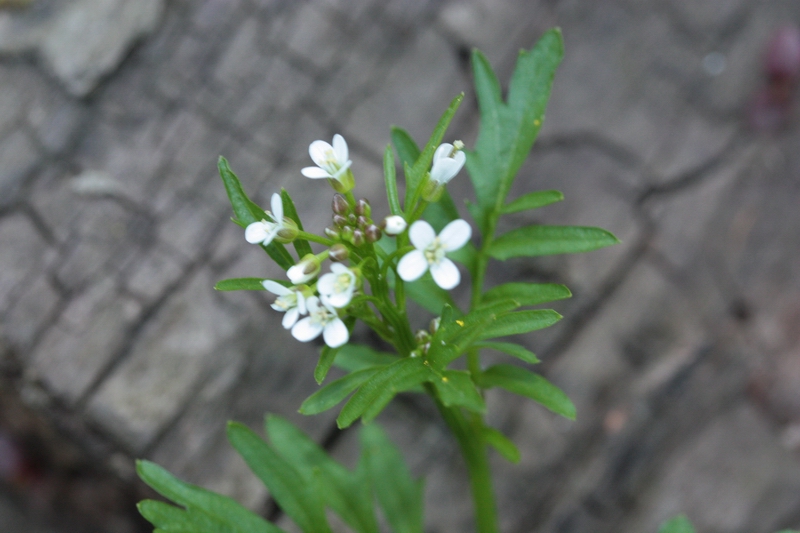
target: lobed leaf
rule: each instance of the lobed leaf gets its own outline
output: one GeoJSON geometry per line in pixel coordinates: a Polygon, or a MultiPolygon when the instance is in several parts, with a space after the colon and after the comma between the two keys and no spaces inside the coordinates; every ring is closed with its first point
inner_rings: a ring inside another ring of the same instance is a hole
{"type": "Polygon", "coordinates": [[[435,377],[431,380],[434,385],[443,404],[448,407],[456,406],[460,406],[475,412],[483,413],[486,409],[485,402],[476,388],[469,373],[465,371],[451,370],[443,371],[441,377],[435,377]]]}
{"type": "Polygon", "coordinates": [[[489,255],[496,259],[503,260],[516,257],[528,257],[569,253],[586,252],[606,247],[620,242],[613,234],[601,228],[572,226],[545,226],[535,225],[516,229],[500,236],[492,242],[488,250],[489,255]]]}
{"type": "Polygon", "coordinates": [[[271,495],[280,506],[305,533],[331,533],[321,499],[314,486],[305,483],[301,475],[254,432],[242,424],[230,422],[227,429],[228,439],[243,458],[253,472],[259,477],[269,490],[271,495]]]}
{"type": "Polygon", "coordinates": [[[374,375],[368,379],[348,401],[342,409],[336,422],[341,429],[349,426],[366,412],[375,403],[379,408],[377,413],[373,408],[367,417],[367,421],[371,420],[397,393],[423,382],[429,377],[430,371],[419,358],[403,358],[392,364],[382,368],[374,375]]]}
{"type": "Polygon", "coordinates": [[[508,313],[499,317],[482,331],[479,338],[482,340],[494,338],[527,333],[548,327],[559,321],[562,317],[560,314],[552,310],[547,309],[545,310],[531,310],[508,313]]]}
{"type": "Polygon", "coordinates": [[[481,302],[481,306],[503,299],[513,299],[518,301],[521,306],[532,306],[563,299],[569,298],[573,295],[566,286],[559,284],[547,283],[543,284],[527,283],[507,283],[492,288],[483,295],[481,302]]]}
{"type": "Polygon", "coordinates": [[[310,396],[304,401],[300,407],[299,412],[305,415],[314,415],[325,411],[333,407],[342,401],[351,393],[378,372],[381,367],[373,367],[355,371],[326,385],[310,396]]]}
{"type": "Polygon", "coordinates": [[[555,71],[563,56],[563,43],[560,30],[554,29],[545,33],[531,51],[521,51],[510,83],[507,102],[503,102],[500,85],[486,57],[478,50],[473,51],[472,60],[474,79],[481,117],[481,123],[475,150],[467,153],[467,166],[478,200],[477,222],[485,235],[489,218],[499,214],[515,176],[530,150],[542,125],[545,109],[550,93],[555,71]]]}
{"type": "Polygon", "coordinates": [[[489,368],[481,374],[480,386],[484,388],[500,387],[516,394],[530,398],[552,411],[574,421],[576,414],[574,404],[562,390],[543,377],[516,366],[510,365],[496,365],[489,368]]]}
{"type": "MultiPolygon", "coordinates": [[[[234,500],[180,480],[161,467],[152,462],[141,460],[136,463],[137,473],[143,481],[161,495],[186,508],[187,512],[182,516],[177,515],[182,510],[173,511],[167,510],[168,505],[141,502],[139,508],[145,518],[158,528],[170,527],[169,531],[182,531],[178,529],[172,529],[168,522],[172,523],[176,528],[184,525],[178,520],[185,519],[187,528],[194,533],[206,533],[206,531],[198,531],[194,525],[200,518],[193,517],[199,510],[216,523],[226,524],[231,527],[227,531],[238,533],[279,533],[283,531],[242,506],[234,500]]],[[[218,530],[210,529],[208,533],[216,533],[218,530]]]]}
{"type": "Polygon", "coordinates": [[[387,521],[395,533],[423,533],[423,483],[412,478],[399,451],[391,442],[379,427],[371,425],[363,427],[360,433],[364,462],[373,488],[387,521]]]}
{"type": "Polygon", "coordinates": [[[548,190],[546,191],[537,191],[526,194],[507,204],[501,210],[502,214],[508,214],[542,207],[564,200],[563,192],[555,190],[548,190]]]}

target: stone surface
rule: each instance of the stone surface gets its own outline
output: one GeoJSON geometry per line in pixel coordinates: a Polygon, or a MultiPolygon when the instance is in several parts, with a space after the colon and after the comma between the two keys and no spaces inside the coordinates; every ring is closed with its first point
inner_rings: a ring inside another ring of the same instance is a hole
{"type": "MultiPolygon", "coordinates": [[[[284,276],[229,220],[231,211],[214,167],[223,154],[254,198],[263,204],[283,186],[292,194],[307,228],[317,232],[330,223],[330,189],[302,178],[310,141],[345,134],[361,196],[369,198],[377,215],[387,210],[382,194],[382,156],[393,123],[405,127],[421,145],[450,100],[462,90],[467,94],[446,138],[475,143],[477,111],[468,62],[471,47],[485,51],[505,89],[519,48],[529,48],[547,27],[560,25],[567,44],[542,133],[511,194],[554,188],[564,191],[567,200],[540,210],[507,216],[500,230],[531,223],[592,225],[610,228],[624,243],[592,254],[512,260],[491,266],[489,284],[518,279],[567,283],[575,297],[552,306],[566,317],[557,326],[519,339],[544,361],[536,369],[570,393],[579,409],[577,422],[566,422],[533,403],[496,391],[488,391],[489,423],[511,436],[523,455],[519,466],[492,456],[505,532],[642,533],[672,513],[685,510],[704,531],[767,533],[800,524],[800,364],[800,257],[798,116],[790,113],[787,128],[760,137],[747,129],[745,117],[754,92],[763,85],[763,47],[778,24],[800,19],[796,0],[632,1],[402,1],[152,0],[37,0],[26,8],[0,9],[0,384],[0,393],[14,396],[69,438],[88,462],[105,465],[118,483],[134,490],[131,460],[140,455],[162,463],[183,478],[228,493],[262,514],[272,509],[268,495],[224,440],[224,422],[234,418],[258,429],[266,411],[288,417],[352,467],[357,432],[336,433],[333,413],[313,418],[295,413],[301,401],[318,388],[312,376],[319,344],[293,342],[266,294],[214,293],[213,283],[233,276],[284,276]]],[[[470,504],[466,478],[456,446],[430,403],[404,395],[379,418],[426,486],[426,531],[470,531],[470,504]]],[[[5,518],[5,496],[0,497],[0,523],[16,524],[10,533],[36,530],[21,517],[5,518]]],[[[123,533],[148,531],[141,523],[117,517],[107,530],[123,533]]],[[[471,197],[467,175],[461,175],[448,185],[455,198],[471,197]]],[[[85,481],[64,484],[64,493],[100,498],[85,481]]],[[[53,510],[52,529],[69,533],[62,520],[53,510]]],[[[372,342],[360,329],[354,337],[372,342]]]]}

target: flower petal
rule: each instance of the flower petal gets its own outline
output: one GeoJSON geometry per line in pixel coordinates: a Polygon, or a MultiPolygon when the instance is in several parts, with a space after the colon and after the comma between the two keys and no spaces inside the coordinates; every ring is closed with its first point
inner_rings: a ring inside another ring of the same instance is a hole
{"type": "Polygon", "coordinates": [[[347,144],[344,138],[339,134],[335,134],[333,138],[333,149],[336,155],[337,160],[340,165],[348,160],[349,153],[347,144]]]}
{"type": "Polygon", "coordinates": [[[326,295],[326,302],[330,304],[333,308],[342,308],[347,306],[350,302],[352,298],[353,293],[353,289],[351,288],[344,292],[335,293],[331,293],[326,295]]]}
{"type": "Polygon", "coordinates": [[[330,269],[333,273],[337,274],[341,274],[345,273],[349,271],[348,267],[347,267],[341,263],[333,263],[330,265],[330,269]]]}
{"type": "Polygon", "coordinates": [[[334,288],[337,276],[337,274],[333,273],[327,273],[320,277],[317,284],[317,289],[320,294],[328,295],[334,292],[334,288]]]}
{"type": "Polygon", "coordinates": [[[444,158],[448,158],[450,154],[453,150],[453,145],[449,143],[444,143],[439,145],[434,154],[432,159],[434,166],[440,160],[444,158]]]}
{"type": "Polygon", "coordinates": [[[428,263],[422,251],[418,250],[413,250],[401,258],[398,264],[397,271],[399,276],[405,281],[413,281],[421,277],[429,267],[428,263]]]}
{"type": "Polygon", "coordinates": [[[297,299],[297,308],[300,314],[303,315],[307,314],[308,311],[306,305],[306,298],[303,293],[303,291],[296,291],[297,299]]]}
{"type": "Polygon", "coordinates": [[[264,221],[257,221],[248,225],[245,230],[245,238],[247,242],[254,244],[263,242],[267,237],[269,233],[269,229],[266,225],[264,221]]]}
{"type": "Polygon", "coordinates": [[[457,219],[446,225],[439,234],[439,240],[443,248],[447,251],[451,251],[459,249],[467,243],[471,237],[471,227],[464,219],[457,219]]]}
{"type": "Polygon", "coordinates": [[[334,148],[327,142],[320,140],[316,140],[309,145],[309,154],[314,163],[318,166],[324,168],[329,161],[329,156],[331,153],[335,153],[334,148]]]}
{"type": "Polygon", "coordinates": [[[319,336],[323,331],[323,326],[317,322],[313,321],[311,317],[306,317],[297,322],[292,328],[291,333],[296,339],[302,342],[307,342],[319,336]]]}
{"type": "Polygon", "coordinates": [[[449,258],[443,258],[439,263],[433,264],[430,267],[431,273],[436,284],[443,289],[448,290],[452,289],[460,283],[460,272],[454,263],[449,258]]]}
{"type": "Polygon", "coordinates": [[[282,322],[282,326],[286,329],[291,329],[295,324],[300,316],[299,312],[297,308],[292,308],[286,312],[283,318],[282,322]]]}
{"type": "Polygon", "coordinates": [[[319,167],[306,167],[301,170],[302,174],[306,177],[314,179],[325,178],[332,178],[331,174],[330,174],[325,170],[319,167]]]}
{"type": "Polygon", "coordinates": [[[409,237],[412,244],[419,250],[423,250],[429,246],[432,243],[436,236],[435,232],[429,223],[423,220],[419,220],[414,222],[409,229],[409,237]]]}
{"type": "Polygon", "coordinates": [[[276,224],[282,225],[283,217],[283,205],[281,197],[278,193],[273,193],[271,200],[271,204],[272,214],[276,224]]]}
{"type": "Polygon", "coordinates": [[[347,343],[349,339],[349,333],[346,326],[341,319],[337,318],[327,323],[324,328],[323,335],[324,340],[327,345],[332,348],[336,348],[347,343]]]}
{"type": "Polygon", "coordinates": [[[292,290],[280,284],[273,280],[263,280],[262,285],[265,289],[273,294],[280,296],[288,294],[292,292],[292,290]]]}

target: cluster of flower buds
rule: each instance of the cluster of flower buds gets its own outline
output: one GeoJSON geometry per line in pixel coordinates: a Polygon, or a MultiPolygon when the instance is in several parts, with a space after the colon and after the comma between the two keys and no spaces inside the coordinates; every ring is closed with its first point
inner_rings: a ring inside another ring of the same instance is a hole
{"type": "Polygon", "coordinates": [[[418,330],[415,335],[416,348],[410,353],[411,357],[418,357],[426,355],[430,347],[430,343],[433,336],[436,332],[440,323],[441,317],[437,317],[432,319],[428,329],[418,330]]]}
{"type": "Polygon", "coordinates": [[[359,199],[353,209],[342,194],[336,193],[333,198],[332,204],[333,216],[333,226],[325,229],[326,235],[331,239],[344,241],[358,247],[368,243],[376,243],[381,237],[381,229],[375,225],[370,217],[371,213],[370,205],[366,199],[359,199]]]}

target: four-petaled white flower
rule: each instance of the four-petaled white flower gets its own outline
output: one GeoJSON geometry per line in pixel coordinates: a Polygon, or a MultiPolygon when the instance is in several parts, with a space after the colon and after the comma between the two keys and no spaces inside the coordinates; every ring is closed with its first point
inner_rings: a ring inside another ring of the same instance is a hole
{"type": "Polygon", "coordinates": [[[349,333],[347,328],[331,305],[315,296],[311,296],[305,301],[309,315],[295,324],[291,331],[292,335],[301,342],[306,342],[314,339],[322,334],[325,342],[329,347],[334,348],[341,346],[347,343],[349,339],[349,333]]]}
{"type": "Polygon", "coordinates": [[[251,223],[245,228],[245,238],[248,242],[253,244],[260,243],[264,245],[269,245],[282,229],[286,229],[287,227],[284,222],[282,200],[280,194],[274,193],[271,198],[271,205],[272,211],[267,213],[273,218],[274,222],[263,220],[251,223]]]}
{"type": "Polygon", "coordinates": [[[287,270],[287,275],[293,284],[297,285],[299,284],[308,282],[317,276],[321,268],[320,262],[318,258],[312,254],[307,254],[300,262],[294,265],[287,270]]]}
{"type": "Polygon", "coordinates": [[[347,144],[344,138],[337,133],[333,138],[333,145],[321,140],[317,140],[311,143],[309,147],[309,155],[317,167],[305,167],[301,171],[304,176],[315,179],[322,178],[328,178],[340,181],[351,165],[352,161],[348,159],[349,153],[347,144]]]}
{"type": "Polygon", "coordinates": [[[454,144],[444,143],[439,146],[435,152],[433,158],[432,168],[430,172],[430,179],[440,184],[446,184],[461,170],[466,161],[466,154],[462,151],[464,144],[460,141],[455,141],[454,144]]]}
{"type": "Polygon", "coordinates": [[[419,278],[429,269],[437,285],[446,290],[452,289],[460,283],[460,272],[451,260],[445,257],[445,253],[456,250],[464,246],[469,240],[471,236],[471,228],[467,222],[461,219],[457,219],[445,226],[438,236],[427,222],[420,220],[413,223],[409,230],[409,239],[416,249],[403,256],[398,264],[397,271],[400,277],[406,281],[413,281],[419,278]]]}
{"type": "Polygon", "coordinates": [[[357,278],[354,272],[341,263],[333,263],[331,266],[331,272],[321,276],[317,284],[317,288],[323,300],[328,302],[332,306],[336,308],[342,308],[348,305],[352,298],[356,285],[357,278]]]}
{"type": "Polygon", "coordinates": [[[301,315],[307,314],[306,299],[302,291],[295,288],[288,288],[272,280],[266,280],[261,283],[266,290],[278,296],[271,308],[285,313],[282,324],[285,329],[290,329],[295,325],[301,315]]]}

